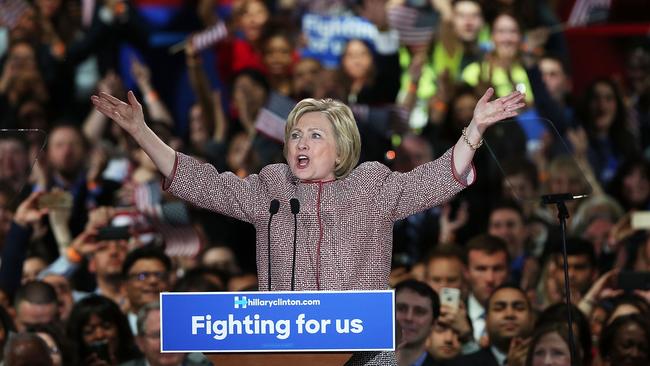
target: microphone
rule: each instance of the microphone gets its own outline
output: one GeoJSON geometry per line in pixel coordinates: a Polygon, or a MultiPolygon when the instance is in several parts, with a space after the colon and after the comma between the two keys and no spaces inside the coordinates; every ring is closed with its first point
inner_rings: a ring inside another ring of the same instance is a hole
{"type": "Polygon", "coordinates": [[[554,194],[542,195],[542,203],[545,204],[555,204],[571,200],[579,199],[588,197],[588,195],[586,194],[579,195],[575,195],[568,193],[563,193],[559,194],[554,194]]]}
{"type": "Polygon", "coordinates": [[[297,235],[297,215],[300,210],[300,203],[298,199],[292,198],[290,201],[291,212],[294,216],[294,230],[293,253],[292,267],[291,284],[291,291],[294,291],[295,285],[295,265],[296,261],[297,235]]]}
{"type": "Polygon", "coordinates": [[[268,254],[268,291],[272,290],[271,289],[271,222],[274,215],[278,213],[280,204],[279,200],[273,199],[270,204],[269,211],[270,214],[267,233],[268,233],[267,239],[268,251],[267,256],[268,254]]]}

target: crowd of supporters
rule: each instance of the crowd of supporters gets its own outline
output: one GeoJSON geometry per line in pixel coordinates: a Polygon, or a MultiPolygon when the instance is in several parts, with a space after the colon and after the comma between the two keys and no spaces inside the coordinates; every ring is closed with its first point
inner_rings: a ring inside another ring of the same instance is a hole
{"type": "MultiPolygon", "coordinates": [[[[526,94],[526,111],[489,129],[474,160],[477,180],[450,203],[408,217],[394,225],[391,286],[397,286],[398,364],[420,366],[426,357],[443,364],[545,365],[568,356],[570,342],[566,319],[562,234],[556,205],[542,205],[542,194],[584,194],[588,197],[568,202],[567,260],[577,359],[584,365],[650,365],[650,217],[643,214],[650,209],[650,40],[647,33],[616,38],[623,66],[619,74],[586,76],[589,82],[578,86],[572,74],[585,78],[585,65],[572,63],[573,44],[566,36],[571,27],[589,28],[595,21],[611,26],[622,19],[620,1],[488,0],[204,0],[163,2],[167,7],[142,0],[1,0],[0,7],[0,358],[7,365],[145,365],[210,364],[200,354],[160,354],[158,296],[161,291],[236,291],[257,289],[254,228],[245,223],[190,206],[164,192],[155,165],[127,134],[91,106],[90,95],[105,92],[124,100],[131,89],[143,104],[148,125],[175,149],[244,178],[271,163],[283,162],[283,124],[289,110],[302,98],[335,98],[351,106],[362,135],[361,161],[377,160],[398,171],[408,171],[443,154],[460,137],[482,92],[493,86],[497,98],[518,89],[526,94]],[[460,302],[453,307],[438,298],[447,288],[460,289],[460,302]]],[[[648,25],[650,19],[633,13],[628,19],[648,25]]]]}

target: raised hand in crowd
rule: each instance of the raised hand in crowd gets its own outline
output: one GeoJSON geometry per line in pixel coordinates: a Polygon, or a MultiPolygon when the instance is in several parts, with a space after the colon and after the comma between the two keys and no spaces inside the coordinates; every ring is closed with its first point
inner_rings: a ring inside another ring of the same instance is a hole
{"type": "Polygon", "coordinates": [[[526,358],[531,341],[531,338],[515,337],[511,340],[509,350],[507,356],[507,366],[524,366],[526,363],[526,358]]]}
{"type": "Polygon", "coordinates": [[[24,228],[30,227],[41,220],[49,211],[47,208],[39,208],[38,203],[39,198],[45,194],[45,192],[34,192],[18,206],[14,215],[13,220],[16,224],[24,228]]]}
{"type": "Polygon", "coordinates": [[[463,301],[459,301],[459,307],[452,307],[445,304],[441,304],[439,317],[437,321],[442,324],[448,326],[458,334],[459,340],[464,343],[472,339],[472,327],[469,320],[465,303],[463,301]]]}
{"type": "Polygon", "coordinates": [[[459,206],[453,219],[451,217],[452,208],[450,204],[445,204],[442,209],[439,221],[439,226],[440,226],[438,242],[441,243],[455,243],[456,231],[464,226],[467,222],[469,218],[469,206],[466,201],[462,201],[459,206]]]}
{"type": "Polygon", "coordinates": [[[129,103],[128,104],[106,93],[101,93],[91,97],[92,102],[99,111],[116,122],[121,127],[129,133],[143,149],[152,160],[161,173],[166,177],[170,176],[173,170],[175,159],[175,151],[161,140],[145,123],[142,105],[138,102],[133,92],[129,91],[127,95],[129,103]]]}
{"type": "Polygon", "coordinates": [[[579,309],[586,314],[591,314],[591,312],[596,303],[604,299],[614,297],[623,294],[623,290],[615,288],[616,281],[616,277],[619,273],[619,269],[613,269],[600,276],[580,301],[578,305],[579,309]]]}

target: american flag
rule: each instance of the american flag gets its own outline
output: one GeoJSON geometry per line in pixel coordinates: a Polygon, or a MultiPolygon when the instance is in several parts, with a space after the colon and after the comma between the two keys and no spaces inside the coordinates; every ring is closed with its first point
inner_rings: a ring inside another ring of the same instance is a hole
{"type": "Polygon", "coordinates": [[[295,101],[287,97],[277,93],[271,93],[267,104],[261,109],[256,118],[255,125],[256,130],[268,137],[282,143],[284,142],[284,131],[287,117],[295,105],[295,101]]]}
{"type": "Polygon", "coordinates": [[[0,27],[6,27],[10,29],[14,28],[17,24],[23,15],[31,6],[24,0],[0,0],[0,27]]]}
{"type": "Polygon", "coordinates": [[[438,21],[438,17],[436,13],[432,11],[427,11],[401,5],[392,6],[388,11],[388,22],[391,28],[397,30],[399,34],[401,44],[415,46],[427,45],[433,37],[438,21]]]}
{"type": "Polygon", "coordinates": [[[607,20],[611,4],[611,0],[577,0],[573,7],[567,25],[575,27],[582,26],[607,20]]]}
{"type": "Polygon", "coordinates": [[[220,21],[216,24],[196,34],[192,37],[191,41],[196,51],[200,51],[208,48],[212,46],[220,41],[224,39],[228,36],[228,31],[225,23],[220,21]]]}

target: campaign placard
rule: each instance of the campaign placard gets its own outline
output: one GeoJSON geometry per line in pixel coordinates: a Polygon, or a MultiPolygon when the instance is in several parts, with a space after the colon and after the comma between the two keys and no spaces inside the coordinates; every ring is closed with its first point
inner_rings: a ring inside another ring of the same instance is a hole
{"type": "Polygon", "coordinates": [[[161,313],[161,352],[270,352],[341,351],[383,351],[395,349],[394,312],[394,290],[380,291],[335,291],[257,292],[192,293],[160,293],[161,313]]]}
{"type": "Polygon", "coordinates": [[[337,68],[345,44],[351,39],[361,39],[373,44],[377,36],[378,32],[377,27],[369,21],[360,17],[347,15],[341,16],[330,16],[307,13],[302,17],[302,30],[307,42],[306,48],[302,50],[302,56],[305,57],[317,58],[326,68],[337,68]]]}

